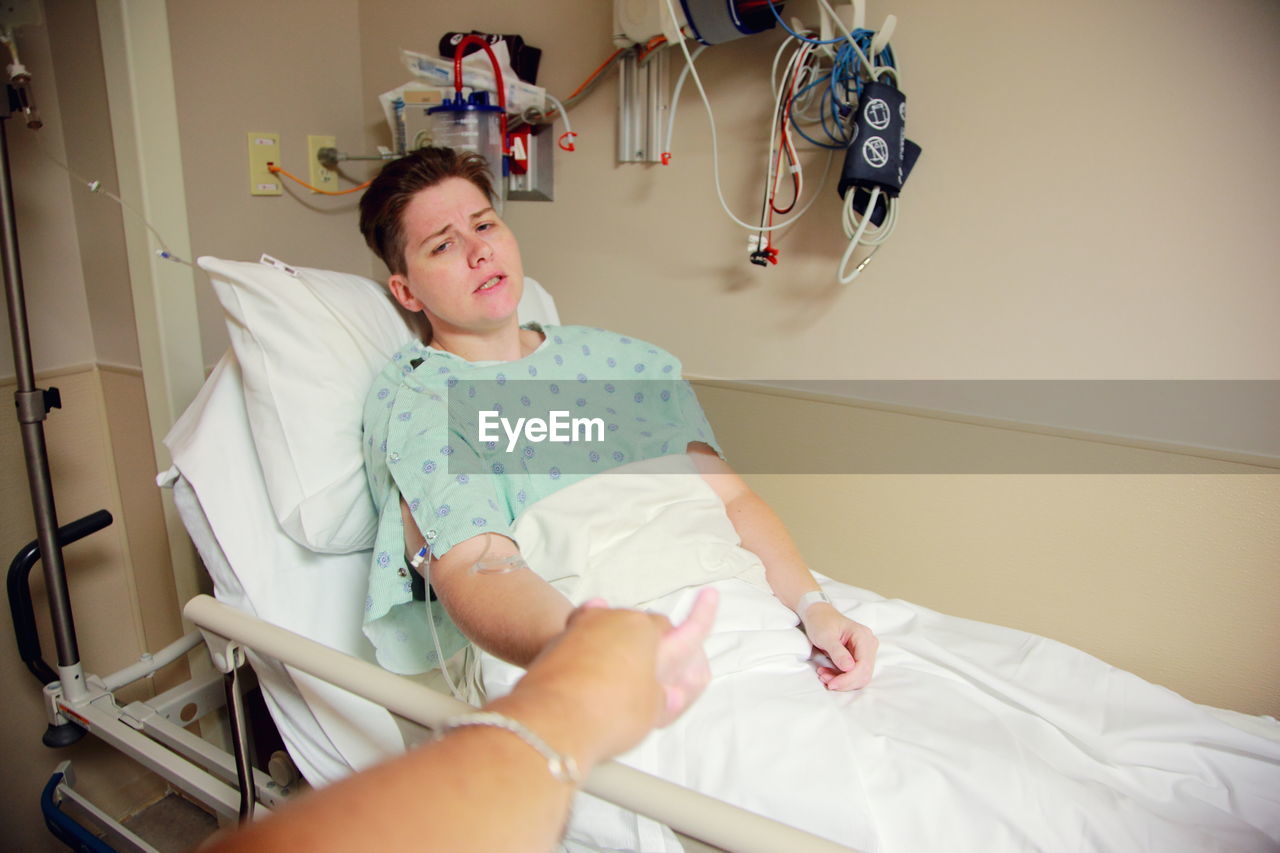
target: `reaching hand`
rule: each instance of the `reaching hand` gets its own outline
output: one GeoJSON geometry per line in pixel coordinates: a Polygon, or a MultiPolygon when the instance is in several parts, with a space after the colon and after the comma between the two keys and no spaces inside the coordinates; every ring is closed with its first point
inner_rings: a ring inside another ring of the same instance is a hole
{"type": "Polygon", "coordinates": [[[695,700],[709,681],[710,673],[702,644],[712,625],[716,608],[716,592],[708,589],[701,591],[688,618],[676,628],[664,616],[635,610],[610,609],[603,600],[588,601],[571,613],[564,632],[549,642],[532,664],[511,697],[554,696],[567,702],[562,713],[576,720],[581,740],[590,747],[580,754],[592,758],[616,755],[635,745],[652,728],[669,724],[695,700]]]}
{"type": "Polygon", "coordinates": [[[684,622],[668,631],[660,642],[658,650],[656,676],[665,693],[665,706],[660,715],[658,725],[666,726],[682,714],[700,694],[710,680],[710,668],[702,645],[712,627],[717,607],[718,593],[713,588],[703,588],[698,594],[692,609],[684,622]]]}
{"type": "MultiPolygon", "coordinates": [[[[702,646],[713,625],[718,601],[718,592],[710,587],[699,591],[692,608],[684,622],[674,627],[663,617],[650,615],[669,626],[658,643],[654,675],[663,692],[664,702],[656,724],[659,728],[668,725],[680,716],[703,691],[710,679],[710,668],[702,646]]],[[[569,619],[569,625],[573,624],[578,613],[586,610],[607,608],[604,599],[593,599],[584,603],[569,619]]]]}
{"type": "Polygon", "coordinates": [[[844,691],[859,689],[866,686],[872,678],[878,644],[878,640],[869,628],[846,617],[830,604],[816,602],[806,610],[803,626],[812,645],[827,655],[835,667],[820,665],[817,671],[819,679],[831,690],[844,691]]]}

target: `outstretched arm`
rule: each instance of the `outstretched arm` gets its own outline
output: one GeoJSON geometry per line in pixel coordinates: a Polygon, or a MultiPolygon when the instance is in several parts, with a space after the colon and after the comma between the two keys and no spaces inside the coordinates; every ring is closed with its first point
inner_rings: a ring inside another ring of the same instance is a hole
{"type": "MultiPolygon", "coordinates": [[[[765,566],[766,577],[775,596],[792,610],[797,610],[804,594],[820,589],[790,535],[774,511],[708,446],[695,443],[688,450],[695,467],[725,504],[727,515],[741,539],[742,547],[756,554],[765,566]]],[[[846,617],[830,604],[822,601],[805,605],[799,614],[806,633],[812,644],[828,656],[835,667],[819,666],[818,676],[830,690],[850,690],[864,687],[872,677],[878,641],[870,629],[846,617]]]]}
{"type": "MultiPolygon", "coordinates": [[[[482,851],[552,850],[561,834],[575,785],[553,778],[545,758],[512,732],[487,726],[454,728],[444,738],[310,795],[215,845],[216,853],[239,851],[343,851],[356,849],[482,851]]],[[[702,644],[714,618],[715,596],[702,595],[686,623],[674,629],[664,617],[640,612],[585,606],[572,612],[567,629],[550,643],[511,693],[484,708],[524,725],[560,754],[574,758],[584,777],[593,765],[634,746],[654,726],[668,723],[694,700],[708,679],[702,644]]]]}

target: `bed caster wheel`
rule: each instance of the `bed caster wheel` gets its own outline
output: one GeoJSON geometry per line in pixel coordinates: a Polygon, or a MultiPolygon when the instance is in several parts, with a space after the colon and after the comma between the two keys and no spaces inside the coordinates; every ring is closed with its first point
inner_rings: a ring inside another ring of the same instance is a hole
{"type": "Polygon", "coordinates": [[[51,748],[61,748],[69,746],[80,740],[86,733],[85,729],[73,723],[65,723],[61,725],[49,725],[42,738],[44,745],[51,748]]]}
{"type": "Polygon", "coordinates": [[[299,779],[299,772],[289,755],[285,751],[278,750],[272,753],[267,766],[268,774],[276,784],[282,788],[287,788],[299,779]]]}

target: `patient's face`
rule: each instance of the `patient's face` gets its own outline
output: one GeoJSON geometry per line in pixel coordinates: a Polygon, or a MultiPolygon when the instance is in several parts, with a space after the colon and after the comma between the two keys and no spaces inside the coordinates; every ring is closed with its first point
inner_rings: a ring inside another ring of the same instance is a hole
{"type": "Polygon", "coordinates": [[[447,331],[484,331],[516,323],[516,309],[523,290],[523,273],[519,249],[513,233],[497,216],[484,194],[467,180],[452,177],[417,194],[403,212],[407,275],[393,275],[389,281],[392,292],[407,310],[425,312],[437,333],[447,331]]]}

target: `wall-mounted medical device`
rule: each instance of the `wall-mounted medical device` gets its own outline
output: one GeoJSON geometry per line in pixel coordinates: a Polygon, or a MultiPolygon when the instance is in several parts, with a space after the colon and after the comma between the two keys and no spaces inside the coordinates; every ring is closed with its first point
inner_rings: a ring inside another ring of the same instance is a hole
{"type": "MultiPolygon", "coordinates": [[[[489,93],[484,91],[473,91],[468,97],[459,92],[453,97],[446,97],[440,105],[427,109],[430,143],[435,146],[476,152],[484,156],[491,166],[503,163],[504,143],[501,118],[503,108],[489,103],[489,93]]],[[[495,175],[499,174],[499,168],[494,168],[495,175]]]]}
{"type": "Polygon", "coordinates": [[[472,151],[483,155],[491,166],[500,203],[504,198],[549,201],[553,196],[553,134],[540,132],[550,128],[548,104],[553,104],[566,129],[559,140],[561,150],[573,151],[572,134],[562,105],[534,82],[541,51],[527,45],[518,35],[490,35],[476,32],[446,34],[441,40],[441,58],[402,49],[401,58],[415,79],[379,96],[394,142],[396,156],[429,145],[472,151]]]}
{"type": "MultiPolygon", "coordinates": [[[[678,4],[671,4],[678,20],[673,23],[667,0],[614,0],[615,42],[621,46],[629,44],[644,44],[658,36],[664,36],[673,44],[682,30],[702,44],[711,45],[719,44],[772,29],[776,20],[767,0],[679,0],[678,4]]],[[[781,10],[783,2],[775,2],[775,7],[781,10]]]]}
{"type": "MultiPolygon", "coordinates": [[[[671,162],[674,116],[686,78],[692,83],[707,110],[711,133],[713,179],[719,202],[730,219],[752,233],[746,246],[750,263],[766,268],[780,263],[776,237],[806,213],[818,196],[811,181],[805,193],[806,151],[825,151],[828,168],[842,154],[838,191],[842,199],[842,225],[848,242],[836,271],[842,285],[854,281],[894,230],[901,191],[922,149],[906,137],[906,99],[891,42],[898,20],[888,14],[878,30],[867,26],[867,0],[855,0],[837,9],[830,0],[817,0],[818,25],[811,29],[795,18],[784,18],[782,0],[614,0],[615,42],[624,53],[620,73],[618,162],[671,162]],[[755,224],[740,217],[728,206],[721,188],[715,115],[694,61],[707,47],[769,30],[777,26],[787,35],[773,59],[769,154],[759,218],[755,224]],[[669,97],[667,93],[667,53],[684,57],[684,67],[669,97]],[[691,51],[691,41],[702,43],[691,51]]],[[[824,167],[818,186],[825,182],[829,169],[824,167]]]]}

